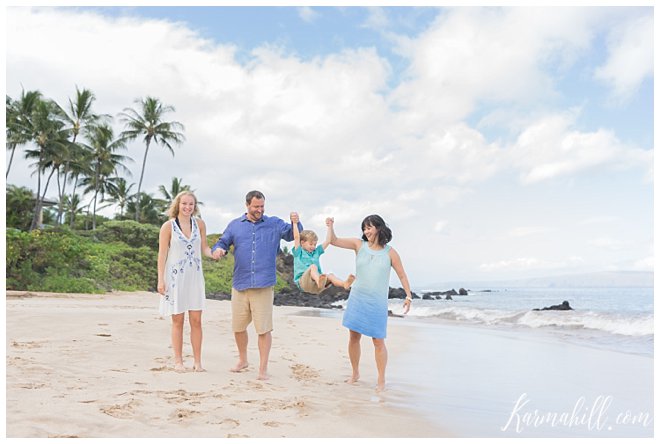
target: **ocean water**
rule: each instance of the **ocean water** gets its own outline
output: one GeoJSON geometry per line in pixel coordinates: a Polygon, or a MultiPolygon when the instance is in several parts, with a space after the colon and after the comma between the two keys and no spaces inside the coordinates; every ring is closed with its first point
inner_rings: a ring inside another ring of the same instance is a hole
{"type": "MultiPolygon", "coordinates": [[[[404,351],[389,357],[387,402],[415,411],[459,437],[578,437],[582,438],[651,437],[654,432],[653,415],[654,405],[653,348],[654,336],[653,288],[491,288],[489,292],[473,290],[466,296],[453,296],[453,300],[415,300],[408,316],[390,318],[390,324],[405,325],[411,337],[404,351]],[[536,311],[532,309],[561,304],[566,299],[574,311],[536,311]]],[[[403,300],[389,300],[389,307],[395,315],[402,313],[403,300]]],[[[364,365],[372,365],[366,358],[364,365]]]]}
{"type": "MultiPolygon", "coordinates": [[[[425,322],[446,321],[524,331],[529,329],[541,331],[556,335],[566,341],[623,352],[652,356],[654,335],[653,304],[653,288],[491,288],[484,290],[469,290],[467,296],[453,296],[452,300],[415,300],[408,314],[409,318],[425,322]],[[568,301],[573,311],[533,310],[560,304],[564,301],[568,301]]],[[[402,300],[389,300],[389,308],[395,313],[402,313],[402,300]]],[[[424,290],[416,293],[420,295],[434,290],[424,290]]],[[[337,304],[344,307],[345,300],[337,304]]]]}

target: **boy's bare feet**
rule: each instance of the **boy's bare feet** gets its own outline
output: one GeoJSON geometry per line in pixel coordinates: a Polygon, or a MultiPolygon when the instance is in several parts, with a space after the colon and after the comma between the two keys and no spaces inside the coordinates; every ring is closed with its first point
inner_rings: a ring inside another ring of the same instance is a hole
{"type": "Polygon", "coordinates": [[[327,275],[323,274],[322,273],[319,277],[318,282],[317,284],[319,289],[324,289],[326,285],[327,281],[327,275]]]}
{"type": "Polygon", "coordinates": [[[194,364],[193,367],[193,372],[205,372],[207,371],[203,368],[202,368],[201,364],[194,364]]]}
{"type": "Polygon", "coordinates": [[[266,373],[265,372],[263,373],[260,372],[258,377],[256,378],[259,380],[267,380],[269,379],[269,375],[266,373]]]}
{"type": "Polygon", "coordinates": [[[248,367],[248,363],[246,362],[238,362],[237,365],[230,369],[231,372],[235,372],[237,373],[242,371],[248,367]]]}
{"type": "Polygon", "coordinates": [[[350,274],[347,278],[343,286],[344,289],[348,290],[352,285],[355,280],[355,276],[352,274],[350,274]]]}
{"type": "Polygon", "coordinates": [[[175,371],[181,373],[186,371],[185,367],[184,367],[183,363],[175,363],[174,368],[175,371]]]}
{"type": "Polygon", "coordinates": [[[382,383],[377,383],[376,390],[377,393],[383,392],[385,389],[385,384],[384,382],[382,383]]]}

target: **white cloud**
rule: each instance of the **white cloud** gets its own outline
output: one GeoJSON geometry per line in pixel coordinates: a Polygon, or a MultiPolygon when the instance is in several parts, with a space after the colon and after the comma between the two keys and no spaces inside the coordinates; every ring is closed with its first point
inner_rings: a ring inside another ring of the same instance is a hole
{"type": "Polygon", "coordinates": [[[439,220],[441,221],[437,221],[433,227],[433,230],[436,232],[443,232],[445,229],[448,223],[446,220],[439,220]]]}
{"type": "Polygon", "coordinates": [[[298,7],[298,12],[301,19],[307,23],[311,23],[315,21],[320,15],[316,10],[311,7],[308,6],[298,7]]]}
{"type": "Polygon", "coordinates": [[[589,244],[593,246],[610,250],[617,251],[621,250],[626,247],[627,243],[623,241],[607,237],[600,237],[589,241],[589,244]]]}
{"type": "Polygon", "coordinates": [[[481,270],[488,272],[499,271],[510,271],[514,270],[516,271],[540,268],[544,267],[544,262],[534,258],[523,257],[525,258],[520,258],[508,260],[503,260],[489,263],[485,263],[480,266],[481,270]]]}
{"type": "Polygon", "coordinates": [[[458,8],[444,11],[426,32],[414,39],[400,39],[399,52],[412,60],[405,82],[393,94],[394,103],[408,111],[410,121],[422,127],[436,126],[464,119],[481,103],[490,101],[510,103],[529,103],[554,96],[556,92],[553,79],[545,70],[545,65],[553,61],[568,65],[582,51],[587,48],[592,32],[587,24],[591,21],[589,12],[578,8],[458,8]]]}
{"type": "MultiPolygon", "coordinates": [[[[77,86],[90,89],[97,95],[96,111],[115,114],[148,93],[177,108],[169,117],[185,124],[187,141],[173,156],[156,146],[150,152],[143,187],[150,193],[176,175],[192,186],[206,205],[202,210],[210,232],[220,232],[228,221],[244,210],[243,197],[248,190],[258,188],[267,195],[266,213],[286,218],[291,210],[299,211],[306,226],[324,234],[326,216],[335,216],[338,235],[359,236],[360,223],[366,214],[380,213],[395,231],[395,247],[402,252],[410,278],[439,272],[467,274],[510,269],[512,274],[561,266],[560,261],[538,260],[530,240],[534,229],[552,223],[543,219],[512,219],[517,190],[512,184],[506,200],[498,202],[498,183],[514,184],[510,173],[519,171],[525,183],[581,172],[591,168],[648,167],[653,154],[623,143],[609,129],[587,132],[576,130],[576,114],[558,112],[548,115],[546,99],[556,98],[556,79],[544,68],[551,63],[569,66],[589,44],[593,31],[589,24],[592,14],[578,9],[486,9],[464,8],[444,11],[422,35],[399,39],[399,51],[411,59],[411,68],[400,86],[390,90],[392,66],[375,48],[354,48],[309,59],[294,57],[292,52],[273,44],[251,49],[248,61],[238,60],[236,46],[208,41],[182,23],[130,18],[112,18],[75,9],[7,9],[7,94],[17,97],[22,85],[27,89],[37,88],[63,105],[77,86]],[[466,119],[486,101],[503,105],[497,125],[507,122],[520,137],[510,146],[501,141],[491,142],[466,119]],[[533,117],[507,113],[509,104],[524,103],[533,108],[533,117]],[[428,243],[443,252],[430,263],[416,252],[428,243]],[[523,225],[511,233],[523,239],[514,239],[506,233],[517,224],[523,225]],[[518,259],[502,260],[503,251],[518,259]],[[507,241],[506,251],[495,243],[507,241]]],[[[333,252],[323,259],[342,275],[353,270],[354,257],[333,252]]],[[[24,161],[18,159],[8,182],[34,185],[24,161]]],[[[133,171],[137,177],[144,147],[138,140],[129,147],[129,153],[136,161],[133,171]]],[[[371,10],[372,26],[388,26],[383,11],[371,10]]],[[[584,256],[585,266],[594,261],[584,256]]]]}
{"type": "Polygon", "coordinates": [[[509,151],[511,163],[521,170],[521,180],[525,183],[533,183],[564,175],[573,174],[593,167],[605,165],[613,168],[638,167],[648,170],[652,167],[653,153],[654,152],[624,145],[611,131],[603,129],[592,132],[581,132],[573,129],[575,113],[548,116],[532,124],[520,135],[509,151]]]}
{"type": "Polygon", "coordinates": [[[613,27],[609,33],[608,44],[608,59],[604,64],[596,69],[594,74],[595,78],[611,86],[613,90],[613,96],[619,100],[627,100],[638,89],[644,80],[653,76],[653,16],[649,14],[638,17],[634,17],[613,27]]]}
{"type": "Polygon", "coordinates": [[[542,234],[546,233],[552,230],[547,227],[543,227],[537,226],[539,227],[515,227],[509,231],[509,236],[514,237],[526,237],[538,234],[542,234]]]}

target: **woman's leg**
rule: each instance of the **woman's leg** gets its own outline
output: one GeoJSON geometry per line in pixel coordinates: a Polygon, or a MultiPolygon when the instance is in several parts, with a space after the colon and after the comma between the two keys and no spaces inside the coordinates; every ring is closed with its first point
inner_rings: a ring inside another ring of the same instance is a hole
{"type": "Polygon", "coordinates": [[[350,361],[352,368],[352,376],[345,381],[352,384],[358,381],[360,376],[359,373],[359,365],[361,350],[360,346],[361,334],[351,330],[349,330],[349,342],[348,349],[350,361]]]}
{"type": "Polygon", "coordinates": [[[174,355],[175,371],[184,371],[183,360],[182,356],[183,340],[183,329],[185,313],[178,314],[172,315],[172,326],[171,335],[172,347],[174,355]]]}
{"type": "Polygon", "coordinates": [[[385,387],[385,373],[388,355],[384,339],[380,339],[372,338],[375,350],[375,357],[378,374],[377,391],[382,391],[385,387]]]}
{"type": "Polygon", "coordinates": [[[194,360],[193,371],[203,371],[203,368],[201,364],[202,331],[201,319],[203,311],[199,310],[191,311],[189,313],[189,321],[191,329],[191,343],[193,351],[194,360]]]}

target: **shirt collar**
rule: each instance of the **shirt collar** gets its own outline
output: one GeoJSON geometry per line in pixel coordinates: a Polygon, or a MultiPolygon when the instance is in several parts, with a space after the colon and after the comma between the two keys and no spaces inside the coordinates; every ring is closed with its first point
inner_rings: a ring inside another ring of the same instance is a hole
{"type": "MultiPolygon", "coordinates": [[[[252,223],[253,222],[249,220],[247,216],[247,213],[243,213],[245,214],[241,217],[240,221],[243,222],[247,221],[252,223]]],[[[265,215],[262,215],[262,217],[254,223],[260,223],[265,221],[266,217],[265,215]]]]}

